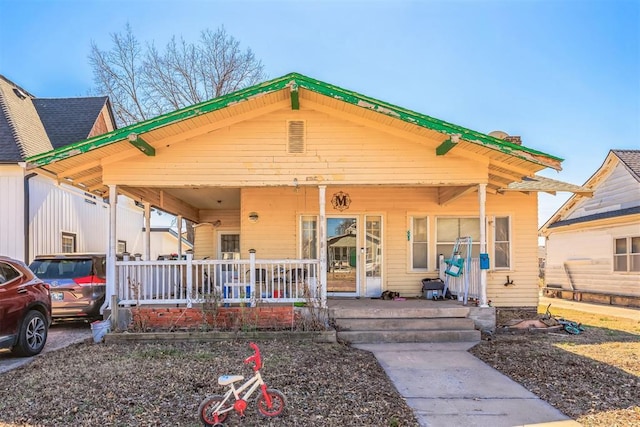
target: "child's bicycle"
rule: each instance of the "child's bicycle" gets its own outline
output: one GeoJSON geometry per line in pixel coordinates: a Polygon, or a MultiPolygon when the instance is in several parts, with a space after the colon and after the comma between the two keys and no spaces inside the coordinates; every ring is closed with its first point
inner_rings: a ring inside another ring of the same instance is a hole
{"type": "Polygon", "coordinates": [[[561,325],[566,332],[575,335],[577,335],[586,330],[584,328],[580,323],[573,321],[567,320],[563,318],[557,318],[551,314],[550,309],[551,303],[547,307],[545,314],[542,318],[543,322],[550,320],[556,324],[561,325]]]}
{"type": "Polygon", "coordinates": [[[222,427],[230,412],[234,409],[242,418],[247,407],[247,401],[256,390],[260,387],[260,392],[256,400],[258,413],[267,417],[276,417],[284,411],[286,403],[285,396],[279,391],[275,389],[269,389],[263,380],[260,371],[262,364],[259,348],[252,341],[249,345],[254,351],[253,355],[244,360],[245,364],[253,363],[254,375],[236,389],[236,382],[244,380],[244,376],[238,375],[223,375],[218,378],[218,385],[230,387],[224,395],[214,395],[206,397],[200,405],[198,410],[200,419],[206,427],[222,427]]]}

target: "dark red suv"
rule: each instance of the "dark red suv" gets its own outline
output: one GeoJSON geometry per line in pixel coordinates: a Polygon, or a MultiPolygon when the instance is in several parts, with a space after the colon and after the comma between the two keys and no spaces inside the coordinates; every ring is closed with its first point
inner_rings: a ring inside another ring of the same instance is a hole
{"type": "Polygon", "coordinates": [[[51,320],[51,299],[48,285],[35,276],[24,262],[0,255],[0,349],[9,348],[17,356],[32,356],[41,352],[45,345],[51,320]]]}

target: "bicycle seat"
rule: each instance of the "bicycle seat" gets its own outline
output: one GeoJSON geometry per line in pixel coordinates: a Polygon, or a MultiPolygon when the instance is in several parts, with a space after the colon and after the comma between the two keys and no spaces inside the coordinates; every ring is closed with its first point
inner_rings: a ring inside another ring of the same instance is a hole
{"type": "Polygon", "coordinates": [[[244,376],[238,375],[223,375],[218,378],[218,384],[224,386],[228,385],[237,381],[240,381],[244,379],[244,376]]]}

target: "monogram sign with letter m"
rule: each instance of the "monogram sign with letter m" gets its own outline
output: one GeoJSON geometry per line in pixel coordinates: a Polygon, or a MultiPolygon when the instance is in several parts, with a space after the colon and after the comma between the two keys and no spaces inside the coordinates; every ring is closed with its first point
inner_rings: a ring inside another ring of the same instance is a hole
{"type": "Polygon", "coordinates": [[[351,200],[348,194],[341,191],[334,194],[331,200],[331,203],[334,208],[339,211],[343,211],[349,208],[351,200]]]}

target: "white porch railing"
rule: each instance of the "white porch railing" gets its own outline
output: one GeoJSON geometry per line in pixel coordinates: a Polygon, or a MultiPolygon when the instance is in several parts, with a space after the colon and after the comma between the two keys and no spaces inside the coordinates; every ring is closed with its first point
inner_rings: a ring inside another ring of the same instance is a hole
{"type": "MultiPolygon", "coordinates": [[[[480,299],[481,289],[481,275],[480,262],[479,258],[471,258],[471,264],[468,274],[465,266],[463,273],[456,277],[445,274],[445,269],[441,268],[439,272],[439,278],[444,281],[448,280],[448,288],[451,293],[463,298],[465,301],[469,298],[480,299]],[[467,279],[468,281],[468,289],[465,289],[467,279]]],[[[444,267],[444,257],[440,255],[440,265],[444,267]]]]}
{"type": "Polygon", "coordinates": [[[183,304],[190,308],[195,303],[217,301],[223,304],[236,303],[246,303],[254,305],[259,301],[285,303],[304,302],[322,299],[319,260],[257,260],[253,258],[246,260],[192,260],[189,254],[186,260],[154,261],[124,260],[116,262],[116,292],[119,305],[183,304]]]}

